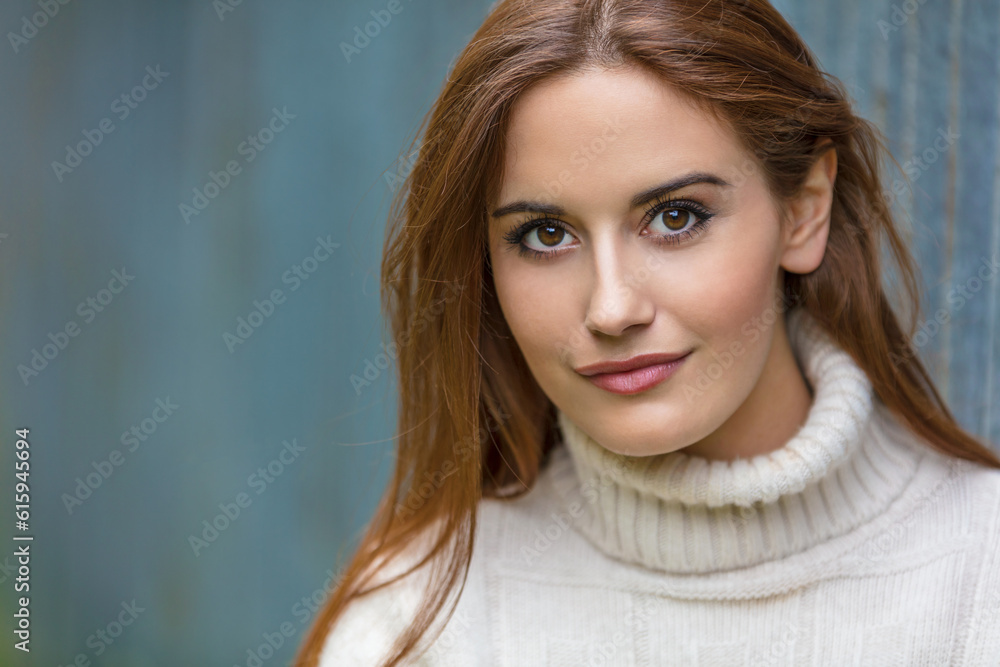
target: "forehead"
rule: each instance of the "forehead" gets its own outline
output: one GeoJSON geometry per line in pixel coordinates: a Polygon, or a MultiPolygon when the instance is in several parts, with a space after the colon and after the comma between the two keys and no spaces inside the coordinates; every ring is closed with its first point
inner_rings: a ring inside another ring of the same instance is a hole
{"type": "Polygon", "coordinates": [[[513,198],[534,198],[557,191],[566,198],[594,189],[634,191],[638,181],[659,181],[672,174],[698,169],[728,174],[747,159],[737,137],[730,128],[653,73],[635,66],[611,70],[599,69],[560,75],[539,82],[524,92],[514,105],[507,134],[505,166],[500,193],[500,202],[513,198]]]}

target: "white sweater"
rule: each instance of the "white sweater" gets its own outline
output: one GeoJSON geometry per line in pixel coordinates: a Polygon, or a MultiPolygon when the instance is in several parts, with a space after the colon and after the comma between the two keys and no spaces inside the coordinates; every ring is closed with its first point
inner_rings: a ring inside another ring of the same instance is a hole
{"type": "MultiPolygon", "coordinates": [[[[805,426],[780,449],[748,460],[712,461],[678,452],[652,457],[628,457],[605,450],[559,412],[563,440],[530,493],[514,501],[482,500],[470,572],[456,611],[430,648],[406,664],[458,667],[559,667],[680,665],[705,667],[777,665],[1000,666],[1000,471],[939,454],[890,415],[855,362],[829,340],[812,318],[798,308],[787,315],[790,341],[815,395],[805,426]]],[[[321,666],[377,666],[421,599],[418,578],[412,578],[352,602],[327,638],[321,666]]],[[[383,571],[399,572],[402,562],[383,571]]]]}

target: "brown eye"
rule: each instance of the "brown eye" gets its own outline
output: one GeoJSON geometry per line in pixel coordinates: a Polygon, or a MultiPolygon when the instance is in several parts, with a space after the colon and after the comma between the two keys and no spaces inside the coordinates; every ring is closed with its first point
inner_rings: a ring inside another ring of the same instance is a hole
{"type": "Polygon", "coordinates": [[[556,257],[561,249],[571,246],[574,239],[572,232],[560,220],[537,218],[527,220],[514,229],[504,234],[504,239],[517,249],[518,253],[523,257],[542,258],[556,257]]]}
{"type": "Polygon", "coordinates": [[[538,253],[551,253],[567,245],[566,241],[571,240],[571,235],[562,225],[556,222],[543,222],[535,225],[523,235],[523,240],[518,243],[528,250],[538,253]]]}
{"type": "Polygon", "coordinates": [[[696,202],[688,200],[672,200],[656,204],[647,214],[650,220],[649,224],[657,241],[675,245],[682,243],[703,231],[714,214],[704,206],[696,202]],[[663,230],[657,230],[656,225],[661,224],[662,220],[663,230]]]}
{"type": "Polygon", "coordinates": [[[663,211],[663,219],[665,227],[672,231],[680,231],[690,223],[693,217],[692,213],[684,209],[675,208],[673,209],[667,209],[663,211]]]}
{"type": "Polygon", "coordinates": [[[546,224],[536,228],[538,239],[543,245],[550,246],[557,245],[565,235],[565,231],[559,226],[551,224],[546,224]]]}

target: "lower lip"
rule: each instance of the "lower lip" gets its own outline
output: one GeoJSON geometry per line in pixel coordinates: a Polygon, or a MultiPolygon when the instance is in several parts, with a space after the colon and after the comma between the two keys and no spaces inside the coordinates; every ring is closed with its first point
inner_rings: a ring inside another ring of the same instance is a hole
{"type": "Polygon", "coordinates": [[[597,386],[608,391],[619,394],[628,395],[643,392],[659,384],[669,378],[680,366],[689,355],[684,356],[666,363],[658,364],[619,373],[605,373],[589,376],[588,379],[597,386]]]}

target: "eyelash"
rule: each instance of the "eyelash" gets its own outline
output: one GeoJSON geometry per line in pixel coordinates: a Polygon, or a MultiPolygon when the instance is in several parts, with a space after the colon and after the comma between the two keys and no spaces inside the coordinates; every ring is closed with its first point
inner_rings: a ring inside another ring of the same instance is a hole
{"type": "MultiPolygon", "coordinates": [[[[664,211],[674,209],[684,210],[694,215],[696,219],[689,229],[673,234],[657,234],[653,235],[657,242],[673,246],[679,245],[701,233],[708,227],[709,221],[715,214],[698,202],[688,199],[658,199],[646,210],[644,218],[650,223],[655,216],[664,211]]],[[[569,232],[564,223],[558,219],[546,217],[531,217],[518,224],[515,228],[505,233],[503,237],[509,244],[516,246],[519,256],[549,259],[561,253],[557,251],[540,251],[523,245],[522,240],[530,232],[546,223],[569,232]]]]}

